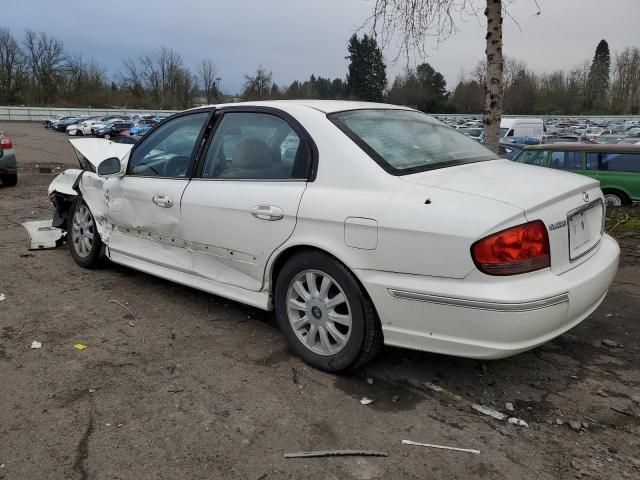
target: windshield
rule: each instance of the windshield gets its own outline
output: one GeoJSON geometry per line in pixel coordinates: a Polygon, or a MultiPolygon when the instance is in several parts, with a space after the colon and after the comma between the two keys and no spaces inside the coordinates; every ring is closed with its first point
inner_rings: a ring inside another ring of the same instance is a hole
{"type": "Polygon", "coordinates": [[[500,128],[500,137],[505,137],[507,134],[509,130],[509,128],[500,128]]]}
{"type": "Polygon", "coordinates": [[[431,169],[487,160],[498,159],[496,155],[482,145],[463,134],[421,113],[407,110],[373,109],[338,112],[327,116],[333,122],[388,172],[395,175],[403,175],[431,169]]]}

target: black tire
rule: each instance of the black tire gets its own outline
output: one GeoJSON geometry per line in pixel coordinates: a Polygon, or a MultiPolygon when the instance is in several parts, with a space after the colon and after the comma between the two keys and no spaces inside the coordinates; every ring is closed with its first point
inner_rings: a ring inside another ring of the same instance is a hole
{"type": "Polygon", "coordinates": [[[621,192],[617,190],[604,190],[603,192],[605,196],[605,202],[608,207],[613,207],[629,205],[632,203],[625,193],[621,192]]]}
{"type": "Polygon", "coordinates": [[[95,268],[102,265],[105,259],[104,246],[99,235],[94,217],[85,202],[77,198],[70,207],[69,218],[67,227],[69,248],[74,261],[80,266],[84,268],[95,268]],[[85,212],[89,212],[90,221],[82,224],[83,225],[90,224],[86,227],[92,234],[92,240],[88,249],[79,245],[82,241],[78,234],[84,234],[84,232],[75,227],[76,217],[85,212]]]}
{"type": "Polygon", "coordinates": [[[8,174],[0,175],[0,180],[4,186],[14,186],[17,184],[18,178],[17,173],[15,174],[8,174]]]}
{"type": "Polygon", "coordinates": [[[357,369],[373,359],[383,346],[383,336],[380,323],[372,303],[354,276],[344,265],[328,255],[317,251],[310,251],[296,254],[288,260],[279,273],[275,283],[274,295],[276,319],[292,350],[311,366],[327,372],[337,372],[357,369]],[[287,298],[290,286],[295,278],[309,269],[329,276],[335,281],[346,297],[351,318],[351,331],[343,348],[334,355],[323,355],[315,353],[306,346],[294,331],[290,321],[287,305],[287,298]]]}

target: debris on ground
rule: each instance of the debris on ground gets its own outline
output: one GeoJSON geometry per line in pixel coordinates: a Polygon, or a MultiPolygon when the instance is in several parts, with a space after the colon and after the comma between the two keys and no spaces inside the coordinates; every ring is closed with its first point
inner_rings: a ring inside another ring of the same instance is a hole
{"type": "Polygon", "coordinates": [[[509,402],[506,402],[505,405],[506,410],[510,411],[514,411],[514,408],[513,403],[509,402]]]}
{"type": "Polygon", "coordinates": [[[284,458],[305,458],[322,457],[345,456],[360,456],[383,457],[387,457],[387,454],[383,452],[364,450],[320,450],[316,451],[306,451],[290,453],[284,453],[284,458]]]}
{"type": "Polygon", "coordinates": [[[87,345],[81,343],[77,343],[73,345],[73,349],[74,348],[81,351],[87,348],[88,348],[87,345]]]}
{"type": "Polygon", "coordinates": [[[31,345],[31,349],[40,349],[42,347],[42,343],[34,340],[31,345]]]}
{"type": "Polygon", "coordinates": [[[294,384],[298,385],[299,381],[298,372],[296,368],[294,367],[292,367],[292,380],[294,384]]]}
{"type": "Polygon", "coordinates": [[[618,348],[623,347],[613,340],[609,339],[603,339],[601,342],[602,345],[609,348],[618,348]]]}
{"type": "Polygon", "coordinates": [[[582,422],[577,420],[570,420],[569,423],[570,428],[575,431],[580,431],[582,428],[582,422]]]}
{"type": "Polygon", "coordinates": [[[52,226],[52,219],[47,220],[31,221],[22,223],[22,225],[26,230],[29,236],[30,241],[29,250],[37,250],[57,248],[57,247],[62,245],[63,230],[52,226]]]}
{"type": "Polygon", "coordinates": [[[398,395],[394,395],[392,398],[392,402],[398,402],[400,400],[400,396],[398,395]]]}
{"type": "Polygon", "coordinates": [[[374,382],[373,378],[370,377],[366,379],[367,384],[372,385],[373,385],[374,382]]]}
{"type": "MultiPolygon", "coordinates": [[[[145,343],[145,339],[144,332],[142,328],[140,320],[137,317],[127,306],[116,300],[110,299],[109,302],[112,303],[116,303],[129,312],[129,313],[133,318],[135,322],[134,325],[138,327],[140,331],[141,335],[142,343],[145,343]]],[[[134,322],[129,322],[130,326],[134,322]]]]}
{"type": "Polygon", "coordinates": [[[0,302],[5,300],[6,298],[5,294],[0,294],[0,302]]]}
{"type": "Polygon", "coordinates": [[[470,453],[478,455],[480,454],[480,450],[462,448],[440,445],[432,444],[417,442],[409,440],[402,440],[402,444],[405,445],[418,446],[439,449],[449,450],[470,453]]]}
{"type": "Polygon", "coordinates": [[[511,417],[509,418],[508,419],[508,423],[518,426],[528,428],[529,426],[527,422],[521,419],[515,417],[511,417]]]}
{"type": "Polygon", "coordinates": [[[367,397],[363,397],[360,401],[361,404],[364,405],[369,405],[375,402],[375,399],[371,399],[367,397]]]}
{"type": "Polygon", "coordinates": [[[506,415],[498,411],[482,405],[477,404],[473,404],[471,408],[476,411],[485,415],[489,416],[498,420],[504,420],[508,417],[506,415]]]}

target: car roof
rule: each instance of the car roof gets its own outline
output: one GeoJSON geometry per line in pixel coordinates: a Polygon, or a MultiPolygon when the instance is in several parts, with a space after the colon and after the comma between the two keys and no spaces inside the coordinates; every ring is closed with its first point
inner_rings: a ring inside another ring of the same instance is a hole
{"type": "Polygon", "coordinates": [[[570,151],[606,152],[610,153],[633,152],[640,152],[640,145],[630,144],[609,144],[575,143],[556,143],[552,144],[544,144],[527,146],[525,150],[545,150],[570,151]]]}
{"type": "Polygon", "coordinates": [[[280,100],[266,101],[244,102],[220,104],[215,104],[204,107],[196,107],[201,108],[213,107],[218,108],[231,107],[254,106],[271,107],[281,109],[286,111],[290,106],[301,106],[311,108],[327,114],[342,111],[364,109],[391,109],[413,110],[408,107],[379,103],[354,101],[340,100],[302,100],[280,100]]]}

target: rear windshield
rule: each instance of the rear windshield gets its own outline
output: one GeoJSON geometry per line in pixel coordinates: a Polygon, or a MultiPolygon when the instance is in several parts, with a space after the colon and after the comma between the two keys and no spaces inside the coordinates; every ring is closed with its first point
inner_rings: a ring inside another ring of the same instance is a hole
{"type": "Polygon", "coordinates": [[[495,154],[471,138],[419,112],[404,110],[379,109],[340,112],[328,115],[329,119],[343,131],[388,172],[395,175],[403,175],[433,169],[487,160],[498,159],[495,154]]]}

